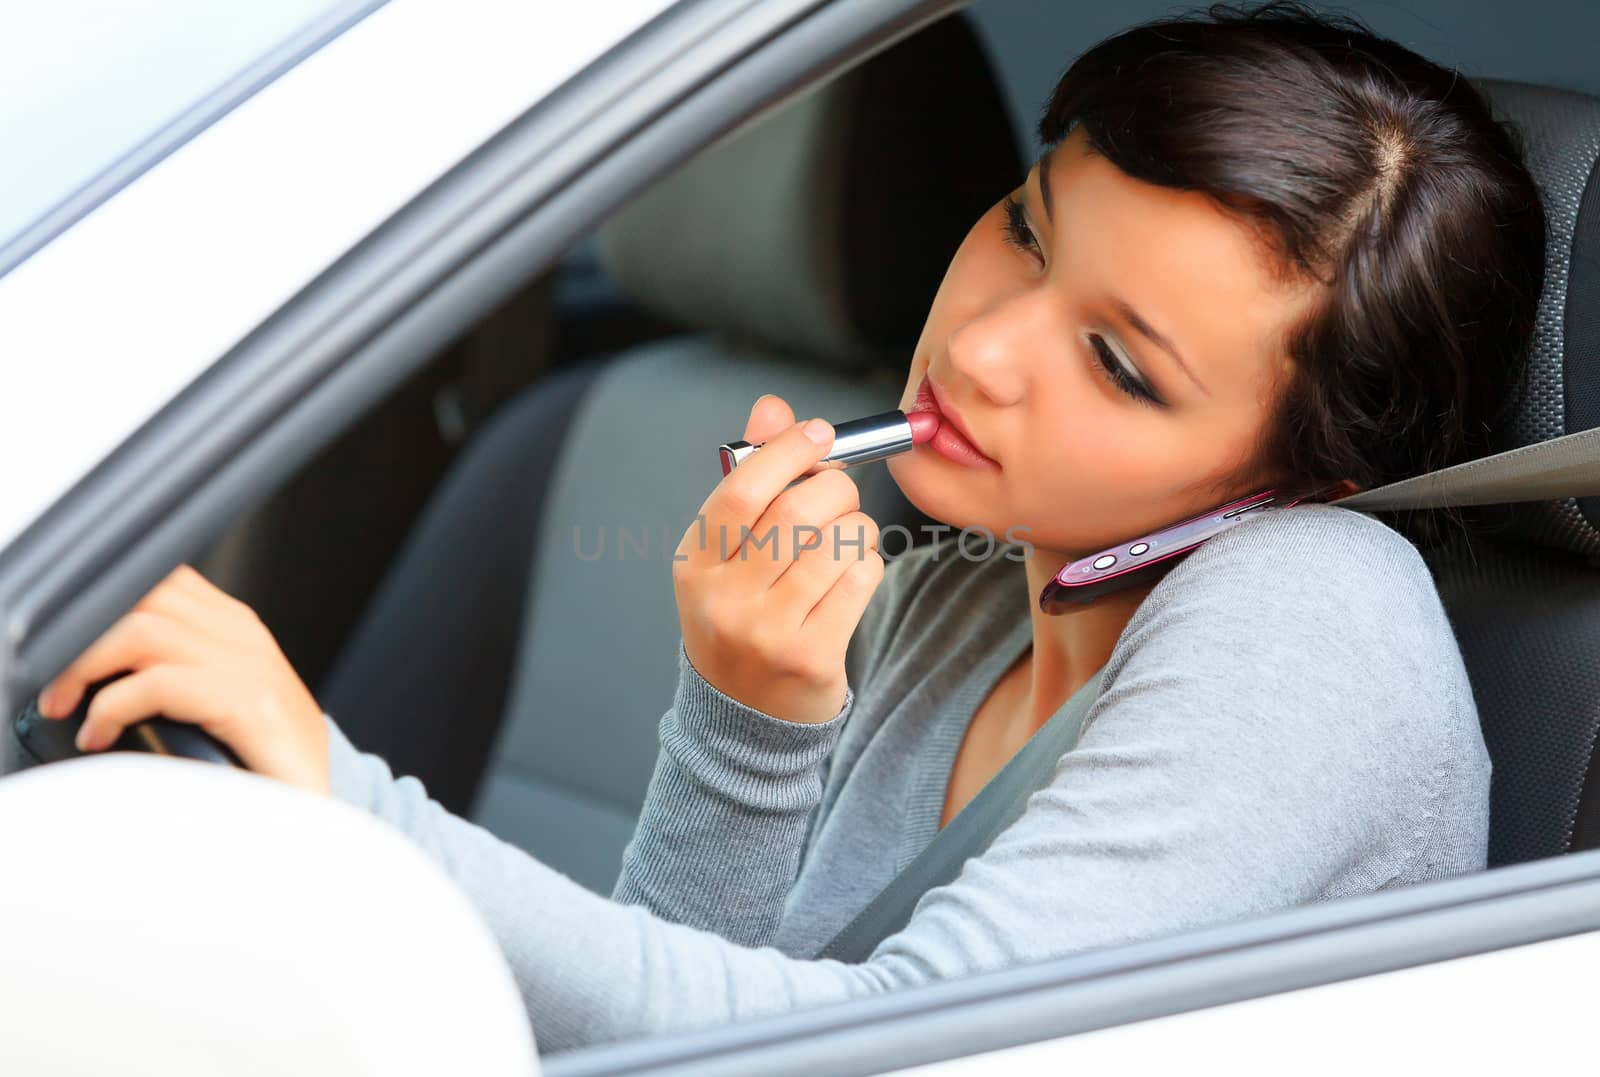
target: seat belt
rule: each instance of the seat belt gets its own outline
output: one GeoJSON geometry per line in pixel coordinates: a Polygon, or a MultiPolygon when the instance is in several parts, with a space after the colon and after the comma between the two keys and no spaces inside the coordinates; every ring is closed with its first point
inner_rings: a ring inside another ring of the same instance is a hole
{"type": "MultiPolygon", "coordinates": [[[[920,897],[933,888],[953,881],[968,858],[982,854],[997,836],[1021,815],[1029,796],[1046,784],[1061,756],[1075,746],[1089,708],[1101,692],[1104,667],[1053,716],[893,880],[816,955],[851,963],[865,962],[878,943],[906,926],[920,897]]],[[[1360,511],[1461,507],[1600,495],[1600,431],[1599,427],[1463,463],[1328,502],[1360,511]]]]}
{"type": "Polygon", "coordinates": [[[1332,501],[1335,505],[1363,511],[1457,507],[1559,499],[1600,494],[1600,426],[1431,472],[1332,501]]]}
{"type": "Polygon", "coordinates": [[[1020,817],[1029,795],[1046,785],[1061,757],[1075,746],[1088,711],[1100,694],[1105,671],[1103,666],[1044,724],[979,792],[892,881],[817,955],[852,963],[863,962],[880,941],[904,927],[920,897],[932,888],[952,882],[967,859],[984,851],[1003,830],[1020,817]]]}

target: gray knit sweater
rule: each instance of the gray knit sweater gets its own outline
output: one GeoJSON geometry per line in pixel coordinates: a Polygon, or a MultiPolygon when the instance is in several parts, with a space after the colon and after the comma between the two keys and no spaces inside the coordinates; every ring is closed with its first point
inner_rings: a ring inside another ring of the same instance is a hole
{"type": "Polygon", "coordinates": [[[946,541],[894,561],[850,646],[850,697],[839,717],[821,726],[788,723],[742,706],[713,689],[685,661],[671,709],[662,717],[659,761],[612,900],[602,898],[437,805],[413,778],[394,779],[382,760],[358,752],[332,727],[333,793],[400,827],[453,876],[480,909],[511,962],[543,1051],[782,1012],[1472,870],[1485,864],[1490,768],[1457,644],[1420,556],[1399,534],[1354,511],[1313,504],[1260,516],[1213,540],[1166,577],[1139,607],[1117,643],[1081,738],[1019,819],[949,885],[928,892],[907,926],[857,966],[812,957],[936,832],[949,772],[972,711],[1030,641],[1029,590],[1014,546],[972,563],[946,541]]]}

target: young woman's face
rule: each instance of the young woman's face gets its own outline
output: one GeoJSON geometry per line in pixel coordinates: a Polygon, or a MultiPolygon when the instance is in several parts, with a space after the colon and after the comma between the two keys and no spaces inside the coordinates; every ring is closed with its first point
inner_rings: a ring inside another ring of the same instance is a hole
{"type": "Polygon", "coordinates": [[[1135,180],[1089,149],[1080,129],[1030,171],[1024,186],[981,218],[962,243],[938,291],[913,359],[900,407],[914,411],[931,396],[965,439],[943,428],[935,443],[889,461],[892,474],[909,499],[932,517],[960,527],[984,527],[1001,539],[1008,531],[1040,547],[1077,556],[1147,532],[1272,483],[1274,475],[1238,473],[1253,456],[1289,370],[1287,335],[1315,302],[1317,285],[1285,279],[1259,234],[1201,194],[1170,190],[1135,180]]]}

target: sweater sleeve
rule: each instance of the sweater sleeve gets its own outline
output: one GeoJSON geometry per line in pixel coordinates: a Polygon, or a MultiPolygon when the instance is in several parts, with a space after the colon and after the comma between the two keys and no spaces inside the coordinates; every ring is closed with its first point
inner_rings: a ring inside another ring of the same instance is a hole
{"type": "Polygon", "coordinates": [[[770,941],[778,927],[821,796],[825,766],[856,700],[855,686],[863,682],[909,589],[904,585],[921,558],[890,564],[850,643],[846,665],[850,687],[840,713],[827,723],[811,725],[786,721],[745,706],[713,687],[694,669],[680,643],[678,692],[659,725],[660,749],[636,830],[624,854],[613,900],[642,906],[662,919],[705,929],[735,942],[757,946],[770,941]]]}
{"type": "Polygon", "coordinates": [[[908,924],[859,965],[790,957],[773,948],[748,946],[598,896],[435,804],[413,778],[394,779],[381,760],[356,752],[334,726],[329,754],[334,793],[399,827],[447,870],[482,912],[513,969],[540,1043],[550,1051],[611,1039],[714,1026],[1259,914],[1336,894],[1368,891],[1409,878],[1416,856],[1445,842],[1453,871],[1482,865],[1488,763],[1475,729],[1458,652],[1424,570],[1381,542],[1329,550],[1325,531],[1254,528],[1260,543],[1246,541],[1247,524],[1164,580],[1123,636],[1078,748],[1062,757],[1051,783],[1030,798],[1025,813],[951,883],[924,894],[908,924]],[[1446,791],[1466,788],[1468,811],[1442,810],[1446,791]],[[1326,579],[1351,581],[1329,600],[1326,579]]]}
{"type": "Polygon", "coordinates": [[[799,962],[772,949],[741,946],[709,931],[664,920],[642,906],[622,904],[597,895],[479,827],[444,810],[413,777],[395,778],[382,759],[357,751],[330,720],[330,767],[333,796],[366,810],[401,830],[452,877],[470,898],[499,943],[521,993],[543,1053],[633,1036],[717,1025],[803,1005],[836,1000],[888,986],[873,972],[832,962],[799,962]]]}
{"type": "Polygon", "coordinates": [[[665,920],[709,929],[730,940],[752,944],[767,942],[776,930],[786,896],[795,877],[810,816],[821,796],[821,764],[837,741],[855,697],[850,689],[840,713],[826,723],[806,724],[783,720],[738,703],[708,683],[694,668],[679,645],[680,680],[672,705],[659,722],[660,750],[635,833],[625,851],[613,900],[641,906],[665,920]]]}

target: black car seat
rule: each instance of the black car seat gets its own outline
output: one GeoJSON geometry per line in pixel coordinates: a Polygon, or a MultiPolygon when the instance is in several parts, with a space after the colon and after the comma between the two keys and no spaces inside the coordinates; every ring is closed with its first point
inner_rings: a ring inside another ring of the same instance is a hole
{"type": "MultiPolygon", "coordinates": [[[[799,414],[842,420],[895,407],[928,304],[962,235],[1025,174],[1007,111],[973,32],[959,16],[935,24],[711,148],[618,214],[600,233],[598,250],[609,271],[641,305],[699,330],[560,371],[505,407],[461,454],[318,695],[354,742],[422,780],[437,798],[596,890],[610,890],[657,754],[655,726],[674,693],[679,637],[669,555],[720,475],[715,446],[741,434],[751,403],[764,391],[784,395],[799,414]]],[[[883,524],[920,522],[879,464],[856,470],[864,507],[883,524]]]]}
{"type": "MultiPolygon", "coordinates": [[[[1600,554],[1600,498],[1514,505],[1475,514],[1475,537],[1442,550],[1432,558],[1438,583],[1466,660],[1493,766],[1490,865],[1513,863],[1600,845],[1600,793],[1595,776],[1596,735],[1600,727],[1600,578],[1593,559],[1600,554]]],[[[1549,223],[1547,276],[1531,358],[1528,392],[1512,428],[1500,433],[1503,449],[1600,426],[1600,184],[1595,181],[1600,149],[1600,99],[1529,85],[1482,82],[1500,116],[1520,128],[1530,166],[1543,192],[1549,223]]]]}

